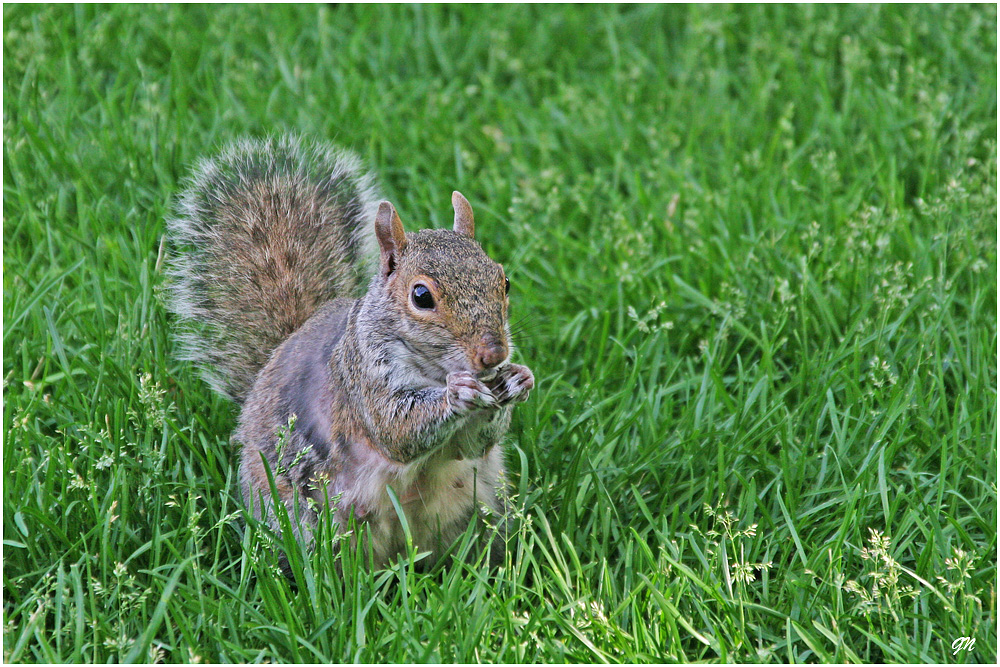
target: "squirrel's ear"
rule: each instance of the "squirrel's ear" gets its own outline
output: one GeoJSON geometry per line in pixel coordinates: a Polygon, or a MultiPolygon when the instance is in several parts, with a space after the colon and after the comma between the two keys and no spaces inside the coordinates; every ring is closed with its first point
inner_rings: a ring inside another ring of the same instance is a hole
{"type": "Polygon", "coordinates": [[[454,191],[452,195],[452,202],[455,213],[454,224],[454,232],[470,238],[474,238],[474,220],[472,208],[467,199],[459,191],[454,191]]]}
{"type": "Polygon", "coordinates": [[[392,204],[387,201],[382,201],[379,206],[375,222],[376,237],[380,248],[380,273],[385,278],[394,271],[399,257],[406,245],[405,233],[401,221],[392,204]]]}

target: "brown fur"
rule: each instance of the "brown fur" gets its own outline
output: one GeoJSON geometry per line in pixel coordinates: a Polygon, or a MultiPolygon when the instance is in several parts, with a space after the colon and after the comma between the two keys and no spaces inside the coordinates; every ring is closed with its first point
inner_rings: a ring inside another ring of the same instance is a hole
{"type": "Polygon", "coordinates": [[[241,402],[273,349],[299,328],[319,306],[335,297],[357,296],[368,279],[373,241],[370,226],[376,198],[369,177],[359,170],[352,156],[290,137],[264,141],[246,140],[229,146],[218,158],[201,162],[178,200],[177,214],[168,221],[168,232],[177,250],[172,259],[172,309],[181,317],[183,356],[200,364],[204,376],[217,391],[241,402]]]}
{"type": "Polygon", "coordinates": [[[393,206],[362,201],[359,174],[328,180],[314,178],[337,165],[315,166],[282,141],[255,147],[254,160],[233,156],[204,167],[182,202],[183,215],[172,221],[176,241],[195,247],[174,260],[180,287],[175,289],[175,308],[201,332],[189,346],[189,356],[209,365],[205,372],[221,392],[245,400],[233,440],[241,445],[240,477],[244,498],[256,517],[278,529],[267,471],[301,541],[311,543],[318,513],[330,511],[336,524],[345,525],[351,513],[362,522],[378,563],[388,562],[404,545],[402,529],[386,487],[391,488],[403,506],[416,545],[439,554],[465,529],[471,516],[483,508],[503,522],[506,500],[501,442],[514,404],[526,399],[535,381],[528,368],[507,362],[511,348],[504,271],[475,243],[472,210],[465,198],[454,192],[455,230],[426,230],[407,235],[393,206]],[[379,261],[366,294],[356,301],[350,297],[359,276],[377,265],[362,258],[361,211],[368,212],[367,236],[378,241],[379,261]],[[432,291],[433,308],[418,307],[410,295],[418,282],[432,291]]]}

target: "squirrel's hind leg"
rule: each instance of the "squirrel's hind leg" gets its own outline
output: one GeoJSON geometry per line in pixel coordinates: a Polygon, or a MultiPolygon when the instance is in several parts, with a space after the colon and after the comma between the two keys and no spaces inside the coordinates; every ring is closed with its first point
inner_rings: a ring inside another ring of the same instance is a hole
{"type": "Polygon", "coordinates": [[[282,552],[279,557],[279,564],[286,575],[292,576],[286,552],[289,544],[305,553],[311,550],[318,518],[314,509],[300,490],[283,475],[272,472],[274,486],[272,490],[267,472],[259,453],[244,452],[240,473],[244,503],[255,520],[265,523],[276,535],[282,552]],[[291,527],[291,540],[284,539],[283,518],[286,516],[291,527]],[[279,517],[278,511],[284,516],[279,517]]]}

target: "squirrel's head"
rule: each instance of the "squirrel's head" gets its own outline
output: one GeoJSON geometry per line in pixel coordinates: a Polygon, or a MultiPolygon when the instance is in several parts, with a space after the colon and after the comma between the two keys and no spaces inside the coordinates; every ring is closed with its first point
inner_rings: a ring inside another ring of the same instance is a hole
{"type": "Polygon", "coordinates": [[[458,192],[453,192],[452,199],[455,215],[453,230],[423,230],[407,235],[394,208],[387,200],[380,203],[375,223],[376,235],[380,250],[380,287],[397,313],[403,345],[422,375],[441,382],[449,372],[470,371],[487,380],[493,376],[495,369],[508,360],[511,345],[508,323],[508,298],[509,284],[502,266],[490,259],[474,239],[474,220],[470,203],[458,192]]]}

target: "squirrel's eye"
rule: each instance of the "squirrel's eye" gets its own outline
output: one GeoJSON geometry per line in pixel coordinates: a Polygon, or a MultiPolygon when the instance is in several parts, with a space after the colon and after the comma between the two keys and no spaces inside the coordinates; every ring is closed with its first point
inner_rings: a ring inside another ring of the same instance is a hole
{"type": "Polygon", "coordinates": [[[510,285],[510,281],[505,276],[505,294],[509,294],[510,285]]]}
{"type": "Polygon", "coordinates": [[[435,305],[433,297],[429,289],[424,284],[417,284],[413,287],[412,294],[412,299],[414,304],[417,308],[426,310],[433,309],[435,305]]]}

